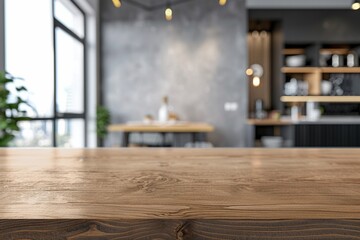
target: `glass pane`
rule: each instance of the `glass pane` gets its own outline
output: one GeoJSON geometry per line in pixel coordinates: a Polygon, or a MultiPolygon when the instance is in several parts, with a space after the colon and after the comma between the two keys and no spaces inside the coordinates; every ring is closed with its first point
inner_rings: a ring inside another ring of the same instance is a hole
{"type": "Polygon", "coordinates": [[[57,27],[56,32],[56,49],[57,81],[57,111],[63,113],[84,113],[84,49],[83,44],[72,37],[61,29],[57,27]]]}
{"type": "Polygon", "coordinates": [[[84,38],[84,17],[81,11],[69,0],[55,0],[55,17],[63,24],[68,28],[77,34],[80,38],[84,38]]]}
{"type": "Polygon", "coordinates": [[[53,145],[52,138],[53,132],[52,125],[52,121],[23,121],[25,122],[20,122],[19,126],[21,130],[16,136],[11,145],[15,147],[50,147],[53,145]]]}
{"type": "Polygon", "coordinates": [[[76,148],[85,146],[84,140],[85,138],[85,127],[84,120],[82,119],[61,119],[57,121],[57,145],[60,147],[74,147],[76,148]]]}
{"type": "Polygon", "coordinates": [[[5,48],[6,52],[5,56],[6,66],[6,70],[13,75],[26,79],[23,83],[28,88],[28,101],[35,109],[35,111],[29,108],[22,108],[28,110],[28,116],[33,117],[53,117],[54,82],[53,39],[53,27],[52,6],[51,1],[8,0],[5,0],[5,48]]]}

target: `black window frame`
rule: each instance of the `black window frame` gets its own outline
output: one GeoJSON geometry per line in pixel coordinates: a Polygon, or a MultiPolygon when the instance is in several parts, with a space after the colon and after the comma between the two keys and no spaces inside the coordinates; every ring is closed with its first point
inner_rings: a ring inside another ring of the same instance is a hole
{"type": "Polygon", "coordinates": [[[84,147],[87,147],[87,128],[88,130],[87,121],[87,90],[86,92],[87,86],[86,82],[87,76],[87,63],[86,59],[87,49],[86,43],[87,29],[87,23],[86,14],[77,3],[73,0],[69,0],[81,13],[83,17],[84,21],[84,35],[85,36],[81,37],[58,20],[55,16],[55,1],[57,0],[52,0],[53,31],[53,40],[54,62],[54,95],[53,117],[47,120],[52,120],[53,128],[53,137],[52,141],[53,143],[53,147],[57,147],[57,120],[67,120],[80,119],[84,120],[84,147]],[[58,112],[57,105],[57,81],[58,83],[57,74],[57,65],[56,58],[57,60],[56,37],[56,30],[57,28],[61,29],[71,37],[76,40],[83,45],[83,55],[84,60],[83,77],[83,88],[84,95],[83,104],[84,113],[64,113],[58,112]]]}
{"type": "MultiPolygon", "coordinates": [[[[81,13],[83,17],[84,21],[84,36],[82,37],[79,36],[73,31],[56,19],[55,14],[55,0],[49,0],[52,4],[53,33],[53,52],[54,54],[53,59],[54,73],[54,77],[53,81],[54,85],[53,92],[54,90],[53,101],[53,117],[33,117],[26,121],[52,121],[52,147],[58,147],[57,140],[57,124],[58,120],[68,120],[77,119],[84,120],[84,147],[87,147],[87,132],[88,128],[87,119],[87,61],[87,46],[86,42],[87,34],[87,20],[85,11],[73,0],[66,0],[73,4],[81,13]],[[80,42],[83,46],[83,57],[84,59],[83,76],[84,97],[83,102],[84,104],[83,109],[84,109],[83,113],[62,113],[57,111],[57,70],[56,61],[57,57],[56,40],[56,29],[59,28],[76,40],[80,42]]],[[[4,26],[6,20],[4,15],[4,26]]],[[[6,69],[6,60],[5,62],[5,71],[6,69]]],[[[4,40],[5,47],[6,44],[4,40]]]]}

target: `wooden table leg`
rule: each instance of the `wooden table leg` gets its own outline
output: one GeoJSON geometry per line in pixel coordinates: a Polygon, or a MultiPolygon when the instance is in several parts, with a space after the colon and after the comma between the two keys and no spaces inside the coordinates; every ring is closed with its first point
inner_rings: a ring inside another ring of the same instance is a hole
{"type": "Polygon", "coordinates": [[[128,147],[129,143],[129,137],[130,133],[128,132],[123,132],[122,139],[122,147],[128,147]]]}
{"type": "Polygon", "coordinates": [[[162,142],[162,146],[160,147],[165,147],[166,145],[166,133],[161,133],[162,142]]]}
{"type": "Polygon", "coordinates": [[[171,133],[172,138],[171,141],[171,147],[176,147],[177,143],[177,135],[174,131],[173,133],[171,133]]]}
{"type": "Polygon", "coordinates": [[[195,144],[197,139],[197,135],[194,131],[192,134],[191,132],[191,139],[193,144],[195,144]]]}

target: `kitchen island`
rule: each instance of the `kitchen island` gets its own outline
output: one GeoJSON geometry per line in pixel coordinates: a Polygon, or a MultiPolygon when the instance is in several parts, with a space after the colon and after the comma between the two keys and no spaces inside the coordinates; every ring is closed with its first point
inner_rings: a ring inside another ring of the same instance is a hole
{"type": "Polygon", "coordinates": [[[0,149],[0,239],[177,239],[360,239],[360,149],[191,149],[0,149]]]}
{"type": "Polygon", "coordinates": [[[360,147],[360,116],[324,116],[316,120],[309,120],[305,116],[294,122],[290,117],[282,117],[279,119],[248,119],[248,124],[249,146],[252,147],[260,145],[258,139],[261,139],[261,136],[271,135],[278,136],[282,136],[286,142],[291,142],[291,144],[286,144],[286,147],[308,147],[312,148],[317,147],[321,148],[324,147],[360,147]]]}

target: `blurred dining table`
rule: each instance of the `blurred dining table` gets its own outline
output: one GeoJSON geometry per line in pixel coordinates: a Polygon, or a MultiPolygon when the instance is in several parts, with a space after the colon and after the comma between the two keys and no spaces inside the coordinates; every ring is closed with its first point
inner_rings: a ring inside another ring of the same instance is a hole
{"type": "MultiPolygon", "coordinates": [[[[210,124],[202,122],[192,122],[175,121],[171,122],[152,122],[148,123],[144,122],[129,122],[122,124],[112,124],[108,126],[108,132],[122,132],[122,147],[128,147],[130,142],[130,135],[134,133],[144,134],[149,133],[153,133],[162,135],[162,142],[160,146],[165,146],[165,140],[166,134],[174,134],[172,135],[181,134],[190,134],[191,138],[191,142],[194,143],[198,140],[207,141],[207,134],[212,132],[216,129],[210,124]]],[[[172,147],[174,144],[172,142],[172,147]]]]}

